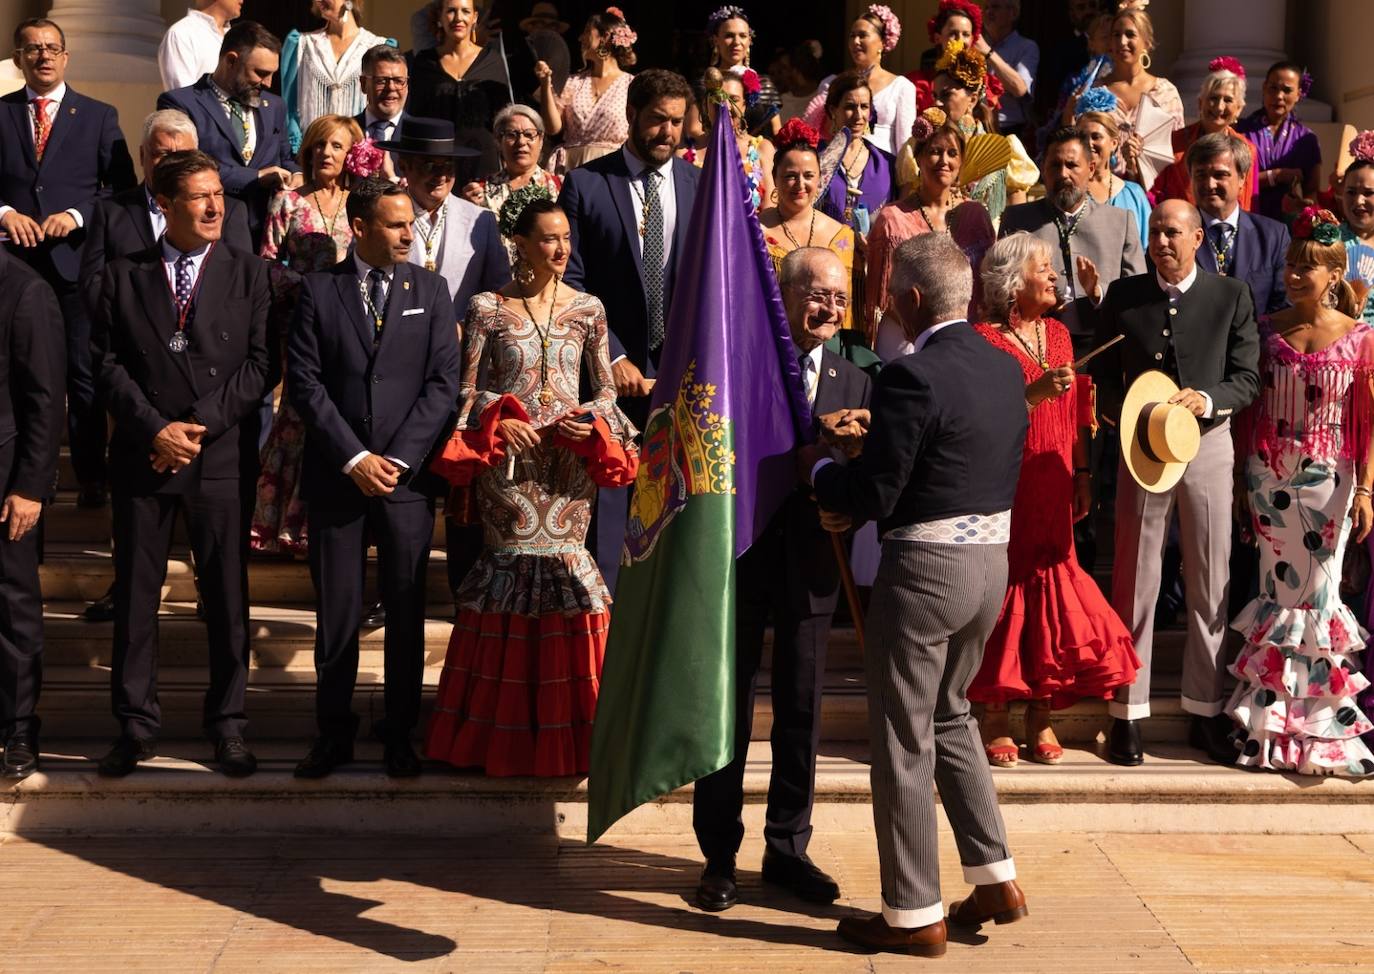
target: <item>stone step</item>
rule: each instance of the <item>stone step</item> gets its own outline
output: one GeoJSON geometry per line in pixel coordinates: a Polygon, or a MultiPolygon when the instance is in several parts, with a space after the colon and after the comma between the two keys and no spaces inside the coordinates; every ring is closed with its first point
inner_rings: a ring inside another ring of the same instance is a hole
{"type": "MultiPolygon", "coordinates": [[[[201,741],[164,745],[161,755],[126,779],[107,780],[94,773],[106,741],[50,737],[44,741],[43,770],[22,782],[0,786],[0,834],[110,834],[197,835],[234,833],[308,835],[336,833],[477,836],[553,833],[568,839],[585,838],[588,794],[585,779],[495,779],[431,763],[417,779],[392,780],[382,773],[378,744],[360,741],[355,763],[320,781],[296,781],[290,771],[305,749],[296,743],[258,742],[259,772],[248,779],[230,780],[211,770],[209,747],[201,741]]],[[[1144,766],[1127,770],[1106,763],[1098,748],[1069,748],[1061,766],[1026,765],[992,771],[1008,833],[1079,832],[1250,834],[1291,831],[1294,822],[1320,822],[1324,832],[1367,832],[1374,808],[1374,783],[1246,771],[1202,762],[1197,752],[1174,745],[1150,745],[1144,766]]],[[[818,762],[813,823],[817,836],[872,831],[872,813],[867,752],[863,745],[827,744],[818,762]]],[[[635,810],[613,828],[611,836],[691,834],[691,785],[635,810]]],[[[744,781],[746,829],[760,831],[768,787],[769,749],[764,742],[751,744],[744,781]]]]}

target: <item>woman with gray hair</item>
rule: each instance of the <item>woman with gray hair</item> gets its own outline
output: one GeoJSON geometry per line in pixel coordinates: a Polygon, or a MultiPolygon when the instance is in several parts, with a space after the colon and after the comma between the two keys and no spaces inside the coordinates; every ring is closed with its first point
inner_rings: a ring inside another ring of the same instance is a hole
{"type": "Polygon", "coordinates": [[[1019,750],[1011,734],[1008,703],[1026,699],[1025,737],[1031,761],[1056,765],[1064,754],[1051,726],[1052,712],[1084,697],[1109,698],[1116,687],[1132,682],[1140,665],[1129,634],[1092,577],[1079,567],[1073,551],[1073,523],[1089,514],[1093,498],[1089,468],[1089,440],[1096,427],[1091,380],[1074,372],[1072,342],[1065,326],[1046,315],[1059,301],[1049,244],[1025,232],[1015,232],[995,244],[982,260],[984,311],[990,320],[975,327],[990,344],[1012,356],[1022,370],[1030,419],[1011,519],[1008,586],[998,621],[986,645],[981,669],[968,690],[968,699],[986,705],[981,727],[987,760],[995,767],[1015,767],[1019,750]]]}
{"type": "MultiPolygon", "coordinates": [[[[1169,199],[1183,199],[1195,204],[1186,156],[1190,147],[1202,136],[1224,132],[1239,138],[1247,138],[1235,129],[1245,107],[1246,73],[1239,61],[1230,57],[1216,57],[1209,63],[1209,73],[1203,81],[1198,98],[1198,121],[1175,131],[1171,137],[1175,161],[1160,172],[1150,190],[1150,196],[1156,204],[1169,199]]],[[[1252,141],[1251,146],[1251,163],[1242,182],[1239,197],[1240,206],[1249,212],[1258,176],[1255,160],[1259,154],[1252,141]]]]}
{"type": "MultiPolygon", "coordinates": [[[[493,131],[500,148],[501,168],[491,176],[468,183],[461,194],[466,199],[493,212],[499,221],[502,207],[514,192],[532,186],[554,200],[560,193],[562,182],[560,177],[539,165],[544,144],[545,126],[539,112],[527,105],[511,104],[498,111],[493,124],[493,131]]],[[[518,255],[513,239],[503,234],[503,238],[513,269],[518,255]]]]}

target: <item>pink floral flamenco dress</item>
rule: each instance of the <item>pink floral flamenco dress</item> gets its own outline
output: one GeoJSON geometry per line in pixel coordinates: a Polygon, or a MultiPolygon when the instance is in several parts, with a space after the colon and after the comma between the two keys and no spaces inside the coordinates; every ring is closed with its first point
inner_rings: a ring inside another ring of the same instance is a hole
{"type": "Polygon", "coordinates": [[[604,307],[597,298],[580,293],[546,325],[525,315],[522,302],[490,292],[477,295],[469,306],[461,395],[465,405],[457,429],[431,467],[459,488],[469,486],[484,533],[484,550],[457,592],[458,612],[426,737],[427,756],[463,768],[478,768],[493,776],[563,776],[585,773],[609,622],[610,594],[585,544],[597,488],[632,484],[638,465],[634,425],[616,408],[604,307]],[[496,427],[505,419],[522,419],[541,433],[540,445],[509,460],[496,427]],[[576,442],[558,433],[557,424],[566,417],[590,421],[591,436],[576,442]],[[591,401],[579,402],[579,379],[585,367],[592,393],[591,401]]]}
{"type": "Polygon", "coordinates": [[[1371,381],[1374,377],[1374,330],[1362,323],[1330,346],[1312,353],[1300,353],[1272,329],[1262,326],[1261,396],[1243,417],[1237,433],[1244,458],[1242,475],[1260,555],[1260,594],[1232,622],[1246,641],[1231,670],[1240,682],[1226,708],[1238,724],[1239,764],[1308,774],[1359,776],[1374,773],[1374,755],[1360,738],[1372,724],[1355,699],[1369,684],[1360,666],[1368,635],[1339,596],[1341,569],[1353,522],[1349,516],[1357,467],[1364,461],[1370,438],[1371,381]]]}

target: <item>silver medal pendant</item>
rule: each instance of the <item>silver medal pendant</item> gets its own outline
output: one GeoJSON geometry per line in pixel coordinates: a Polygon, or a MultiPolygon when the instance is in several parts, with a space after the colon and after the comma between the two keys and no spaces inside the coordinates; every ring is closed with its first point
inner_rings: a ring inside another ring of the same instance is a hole
{"type": "Polygon", "coordinates": [[[189,345],[189,341],[186,335],[183,331],[177,331],[171,337],[168,342],[169,349],[174,353],[181,353],[185,351],[189,345]]]}

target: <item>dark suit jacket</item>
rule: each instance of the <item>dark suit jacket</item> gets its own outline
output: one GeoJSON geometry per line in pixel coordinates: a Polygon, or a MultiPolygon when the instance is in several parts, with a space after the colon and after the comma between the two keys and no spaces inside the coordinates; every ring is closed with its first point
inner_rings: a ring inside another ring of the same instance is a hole
{"type": "Polygon", "coordinates": [[[388,501],[409,501],[436,495],[446,489],[440,478],[428,472],[428,457],[449,429],[458,398],[461,356],[454,326],[455,318],[447,283],[438,274],[407,263],[396,264],[388,296],[381,341],[374,349],[374,326],[363,305],[353,254],[329,270],[304,276],[289,340],[287,392],[307,428],[304,461],[303,489],[310,503],[352,503],[362,496],[342,468],[362,450],[400,460],[410,468],[388,501]]]}
{"type": "Polygon", "coordinates": [[[66,358],[63,321],[53,289],[30,267],[0,250],[0,499],[14,492],[32,500],[44,499],[53,494],[64,415],[66,358]]]}
{"type": "MultiPolygon", "coordinates": [[[[103,271],[106,265],[119,258],[149,249],[157,243],[151,220],[146,209],[145,187],[138,185],[99,202],[88,225],[85,243],[82,250],[79,280],[92,313],[98,302],[103,271]]],[[[226,195],[221,243],[243,254],[254,255],[246,208],[240,201],[226,195]]]]}
{"type": "MultiPolygon", "coordinates": [[[[1240,210],[1231,258],[1232,270],[1227,276],[1243,281],[1250,286],[1253,306],[1257,314],[1272,314],[1287,305],[1284,277],[1286,251],[1291,241],[1289,229],[1278,220],[1240,210]]],[[[1209,240],[1196,253],[1199,268],[1215,275],[1218,271],[1216,257],[1209,240]]]]}
{"type": "MultiPolygon", "coordinates": [[[[1134,215],[1128,211],[1089,199],[1071,243],[1071,255],[1091,258],[1097,268],[1103,292],[1116,280],[1145,272],[1147,265],[1134,215]]],[[[1066,272],[1058,230],[1054,221],[1056,210],[1049,201],[1042,199],[1009,207],[1004,212],[1000,227],[1001,238],[1017,231],[1026,231],[1049,244],[1054,268],[1062,280],[1066,272]]],[[[1072,335],[1080,341],[1093,333],[1093,308],[1090,298],[1079,297],[1060,314],[1072,335]]],[[[1067,271],[1077,281],[1071,266],[1067,271]]]]}
{"type": "MultiPolygon", "coordinates": [[[[635,209],[638,205],[630,185],[630,174],[622,151],[616,151],[567,173],[559,200],[569,219],[572,233],[572,252],[565,279],[570,286],[596,295],[606,306],[611,359],[625,356],[647,376],[654,375],[655,363],[650,361],[648,342],[648,315],[635,209]]],[[[678,259],[683,250],[701,171],[689,163],[675,158],[673,164],[676,216],[673,241],[665,271],[665,320],[671,303],[678,259]]]]}
{"type": "Polygon", "coordinates": [[[1108,293],[1097,315],[1096,345],[1122,333],[1127,338],[1099,356],[1091,369],[1098,386],[1099,413],[1112,422],[1117,422],[1125,390],[1140,373],[1152,369],[1171,371],[1179,386],[1208,393],[1214,404],[1213,422],[1227,418],[1253,401],[1259,390],[1258,368],[1259,344],[1257,327],[1249,287],[1240,281],[1199,270],[1194,283],[1181,298],[1177,315],[1171,315],[1168,298],[1158,284],[1154,272],[1120,280],[1108,293]]]}
{"type": "MultiPolygon", "coordinates": [[[[68,86],[52,126],[41,165],[37,162],[26,95],[23,88],[0,99],[0,201],[36,221],[72,208],[79,211],[85,228],[89,228],[97,200],[134,185],[137,180],[115,107],[79,94],[68,86]]],[[[80,252],[87,231],[79,228],[66,238],[43,242],[36,251],[48,254],[57,273],[68,283],[78,280],[80,252]]],[[[35,253],[11,245],[27,262],[35,253]]]]}
{"type": "Polygon", "coordinates": [[[890,362],[880,373],[873,396],[873,421],[861,458],[851,466],[828,464],[817,472],[813,488],[821,507],[862,521],[878,520],[880,533],[910,524],[967,514],[988,514],[1011,509],[1018,480],[1028,419],[1024,396],[1025,382],[1016,361],[981,338],[968,323],[951,324],[932,335],[921,351],[890,362]]]}
{"type": "Polygon", "coordinates": [[[187,326],[190,348],[177,354],[167,344],[178,324],[159,246],[117,260],[106,268],[93,325],[92,343],[99,371],[97,392],[115,421],[110,445],[111,482],[134,495],[193,491],[202,479],[236,479],[251,485],[256,477],[260,408],[263,395],[279,381],[278,341],[267,328],[270,293],[266,262],[218,245],[206,259],[194,309],[187,326]],[[207,428],[199,457],[176,474],[154,472],[149,460],[153,438],[168,422],[195,418],[207,428]]]}
{"type": "MultiPolygon", "coordinates": [[[[838,569],[828,532],[820,527],[818,508],[809,488],[799,488],[786,499],[766,530],[781,532],[783,543],[777,548],[784,560],[773,568],[786,576],[787,605],[796,613],[807,615],[834,611],[840,582],[838,569]]],[[[822,353],[816,399],[813,409],[813,437],[819,435],[819,416],[847,408],[869,408],[873,383],[865,372],[826,348],[822,353]]]]}
{"type": "Polygon", "coordinates": [[[219,163],[219,173],[226,193],[243,201],[248,206],[250,226],[255,242],[259,240],[268,203],[273,192],[258,183],[258,171],[276,165],[295,173],[300,168],[290,152],[284,103],[279,97],[268,92],[261,93],[262,102],[255,115],[257,121],[255,154],[246,166],[242,160],[229,119],[215,95],[208,74],[191,86],[161,93],[157,102],[158,109],[176,109],[188,115],[198,129],[199,147],[219,163]]]}

